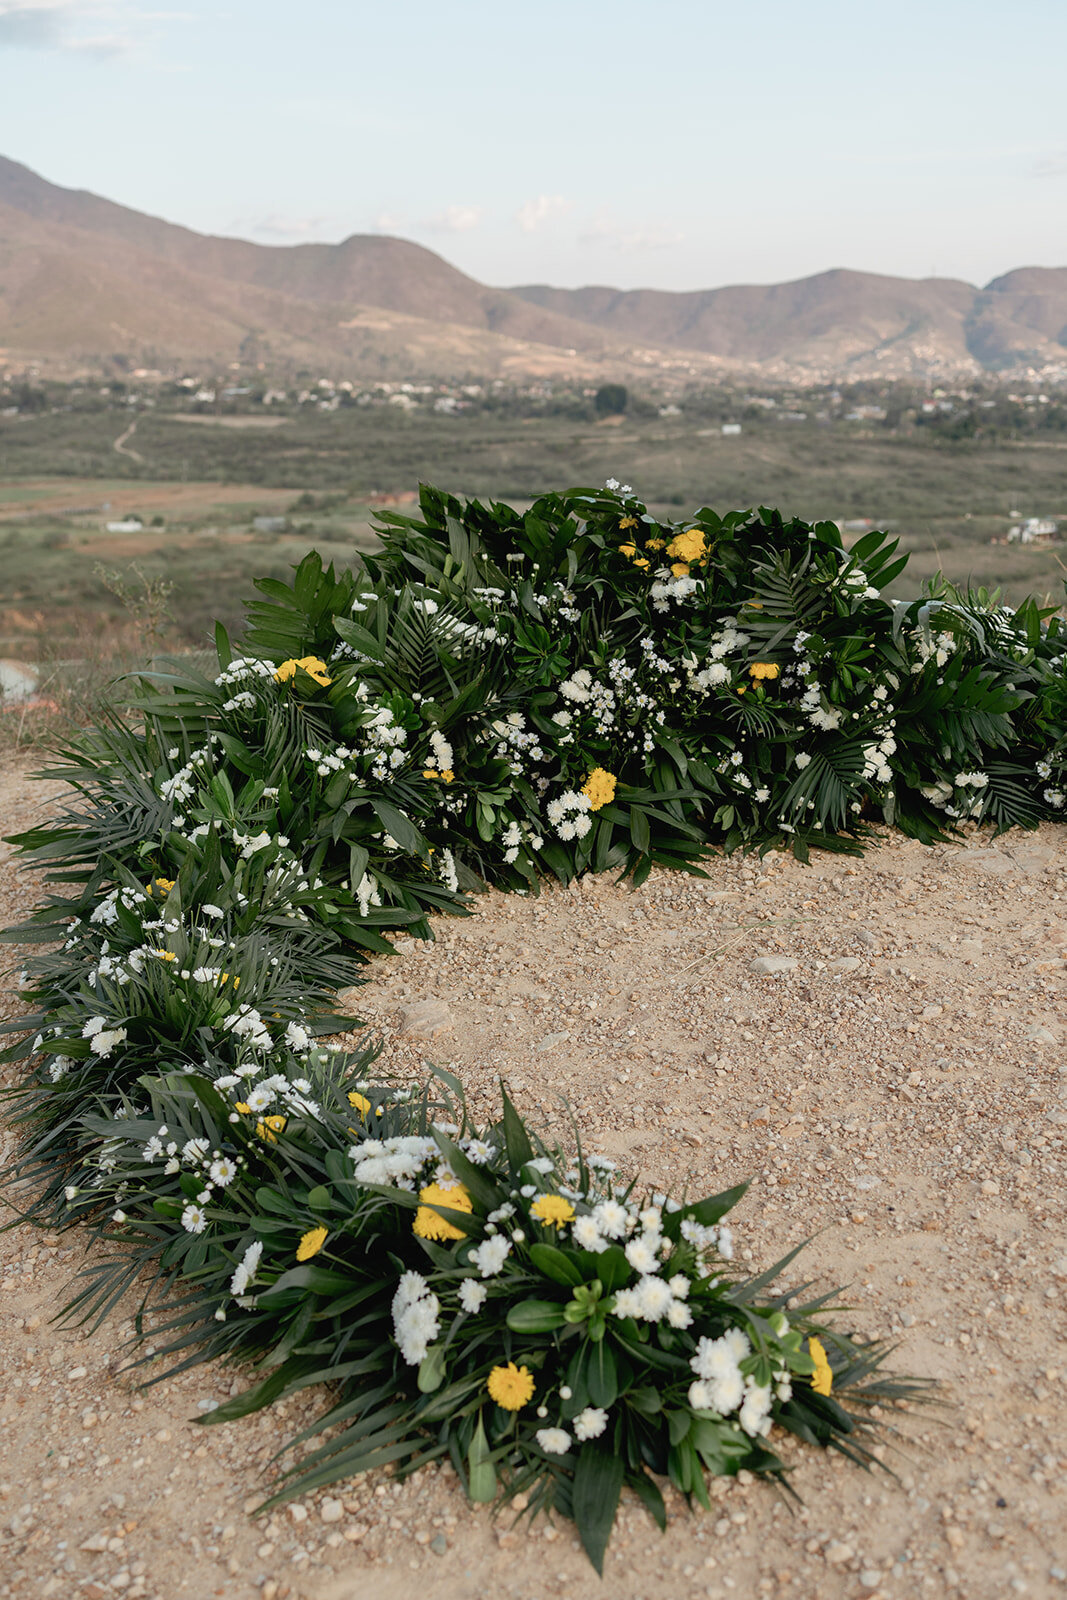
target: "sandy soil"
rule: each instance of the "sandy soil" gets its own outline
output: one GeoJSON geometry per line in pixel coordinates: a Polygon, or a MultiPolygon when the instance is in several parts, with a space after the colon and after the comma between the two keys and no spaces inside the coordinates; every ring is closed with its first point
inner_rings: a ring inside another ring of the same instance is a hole
{"type": "MultiPolygon", "coordinates": [[[[763,1266],[805,1235],[819,1234],[788,1280],[848,1285],[846,1326],[900,1339],[897,1367],[943,1379],[948,1410],[911,1413],[900,1450],[887,1456],[899,1480],[792,1450],[799,1511],[756,1482],[713,1485],[714,1513],[693,1515],[675,1498],[665,1538],[633,1503],[625,1506],[601,1585],[564,1524],[525,1526],[466,1505],[449,1470],[355,1482],[265,1519],[252,1519],[270,1455],[312,1402],[220,1429],[197,1429],[195,1418],[238,1386],[232,1372],[209,1367],[140,1392],[123,1366],[122,1323],[86,1335],[53,1322],[85,1254],[76,1235],[5,1234],[0,1271],[0,1597],[261,1596],[261,1600],[464,1599],[490,1593],[504,1600],[679,1600],[960,1598],[1067,1595],[1065,1342],[1067,1279],[1063,1142],[1067,1118],[1067,830],[1041,832],[931,849],[888,836],[861,861],[715,861],[706,882],[658,873],[638,892],[599,879],[533,900],[486,895],[470,920],[442,919],[435,947],[406,940],[360,993],[361,1012],[384,1034],[387,1060],[417,1072],[428,1057],[459,1070],[478,1113],[489,1110],[501,1075],[526,1111],[564,1133],[566,1095],[589,1142],[654,1183],[713,1190],[750,1176],[754,1185],[735,1215],[743,1259],[763,1266]],[[750,964],[768,955],[796,963],[766,976],[750,964]]],[[[5,832],[40,814],[48,796],[10,767],[0,780],[5,832]]],[[[0,862],[0,915],[5,923],[32,900],[32,886],[0,862]]]]}

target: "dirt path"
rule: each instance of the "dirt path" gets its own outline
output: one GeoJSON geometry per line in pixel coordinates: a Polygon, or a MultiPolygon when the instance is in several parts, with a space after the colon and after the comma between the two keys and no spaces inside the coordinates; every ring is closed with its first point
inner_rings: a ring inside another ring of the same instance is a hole
{"type": "Polygon", "coordinates": [[[134,419],[124,431],[113,443],[114,451],[143,463],[144,457],[138,452],[127,445],[127,441],[134,435],[137,427],[137,419],[134,419]]]}
{"type": "MultiPolygon", "coordinates": [[[[754,1177],[736,1220],[740,1254],[761,1266],[805,1235],[820,1235],[790,1275],[848,1284],[846,1324],[868,1334],[899,1334],[899,1367],[943,1378],[953,1410],[909,1418],[907,1448],[889,1458],[900,1482],[793,1451],[798,1512],[756,1483],[714,1484],[714,1513],[691,1517],[676,1499],[665,1539],[634,1504],[626,1506],[601,1585],[563,1523],[524,1528],[465,1505],[450,1471],[428,1471],[401,1486],[381,1476],[253,1522],[270,1453],[312,1408],[310,1401],[220,1430],[198,1430],[193,1419],[231,1390],[234,1374],[211,1367],[140,1392],[122,1375],[119,1324],[87,1336],[52,1323],[83,1253],[77,1234],[43,1237],[24,1228],[4,1236],[0,1296],[0,1597],[211,1596],[291,1600],[468,1600],[488,1594],[503,1600],[854,1600],[1006,1600],[1067,1595],[1065,1342],[1067,1279],[1063,1143],[1067,1119],[1067,829],[927,850],[894,835],[857,862],[713,862],[707,882],[658,873],[638,892],[600,880],[533,900],[487,895],[471,920],[442,919],[436,947],[406,942],[361,994],[361,1011],[385,1033],[386,1059],[417,1072],[427,1055],[458,1070],[478,1111],[489,1108],[502,1074],[525,1110],[565,1132],[565,1093],[589,1142],[653,1182],[710,1189],[754,1177]],[[445,1005],[432,1041],[411,1031],[417,1001],[445,1005]],[[768,977],[749,964],[768,954],[797,963],[768,977]]],[[[42,809],[39,788],[11,769],[0,780],[6,832],[42,809]]],[[[31,889],[0,861],[0,917],[9,922],[31,889]]]]}

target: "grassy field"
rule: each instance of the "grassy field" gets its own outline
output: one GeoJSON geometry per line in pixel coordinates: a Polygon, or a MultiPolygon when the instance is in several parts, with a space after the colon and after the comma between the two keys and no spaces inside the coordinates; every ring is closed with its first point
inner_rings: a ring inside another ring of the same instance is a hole
{"type": "Polygon", "coordinates": [[[183,419],[155,411],[137,415],[135,429],[121,413],[49,413],[0,420],[0,656],[76,658],[123,629],[171,646],[197,647],[214,617],[235,622],[254,576],[281,575],[312,543],[340,563],[373,544],[372,492],[413,490],[421,478],[457,491],[525,503],[546,489],[600,483],[611,474],[632,483],[654,508],[677,515],[704,503],[719,509],[765,503],[812,518],[869,519],[899,536],[912,561],[895,592],[908,597],[939,568],[958,582],[1002,586],[1010,602],[1030,593],[1062,599],[1064,566],[1058,547],[1035,550],[990,543],[1005,534],[1012,512],[1067,518],[1067,442],[938,445],[921,436],[767,422],[728,439],[683,417],[584,424],[553,417],[499,420],[484,416],[405,415],[384,407],[301,413],[268,427],[234,428],[228,418],[183,419]],[[108,534],[104,524],[137,513],[147,524],[138,534],[108,534]],[[284,534],[257,533],[254,516],[287,516],[284,534]]]}

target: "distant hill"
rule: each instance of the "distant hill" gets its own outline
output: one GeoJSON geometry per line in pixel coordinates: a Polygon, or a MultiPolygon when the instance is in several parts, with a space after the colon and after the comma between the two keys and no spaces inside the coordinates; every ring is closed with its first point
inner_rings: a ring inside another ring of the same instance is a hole
{"type": "Polygon", "coordinates": [[[86,365],[120,355],[145,365],[242,359],[320,366],[366,376],[625,372],[694,363],[698,372],[750,372],[770,378],[951,375],[1067,361],[1067,269],[1026,268],[1006,274],[981,290],[952,279],[913,280],[838,270],[790,283],[688,292],[525,286],[510,290],[485,287],[417,243],[378,235],[355,235],[335,245],[267,246],[194,232],[84,192],[59,187],[0,156],[0,358],[86,365]]]}

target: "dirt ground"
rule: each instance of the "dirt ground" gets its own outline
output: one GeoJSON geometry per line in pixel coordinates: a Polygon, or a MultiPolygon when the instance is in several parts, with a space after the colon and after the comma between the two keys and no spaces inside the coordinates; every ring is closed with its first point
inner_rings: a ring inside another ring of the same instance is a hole
{"type": "MultiPolygon", "coordinates": [[[[242,1384],[213,1366],[142,1390],[123,1373],[123,1323],[87,1335],[53,1321],[85,1256],[77,1234],[43,1236],[24,1227],[3,1236],[0,1258],[0,1597],[213,1596],[271,1600],[462,1600],[491,1593],[503,1600],[763,1600],[990,1600],[1067,1595],[1067,1519],[1064,1514],[1067,1253],[1063,1144],[1067,1120],[1067,829],[929,848],[889,835],[862,859],[713,861],[706,882],[658,872],[638,892],[600,879],[531,899],[486,895],[471,920],[441,919],[435,946],[403,941],[360,993],[360,1011],[384,1037],[386,1060],[419,1073],[429,1057],[459,1071],[477,1113],[488,1113],[504,1076],[524,1110],[564,1135],[569,1100],[586,1140],[653,1184],[714,1190],[749,1176],[753,1187],[735,1214],[738,1252],[756,1268],[806,1236],[817,1235],[788,1278],[847,1285],[845,1327],[899,1338],[896,1367],[942,1380],[946,1409],[911,1412],[887,1461],[897,1479],[788,1447],[799,1509],[756,1482],[713,1483],[713,1513],[691,1515],[676,1496],[664,1538],[635,1503],[626,1503],[600,1583],[565,1523],[525,1525],[465,1504],[452,1471],[428,1469],[401,1486],[386,1476],[352,1482],[269,1517],[253,1519],[271,1454],[313,1406],[310,1399],[222,1429],[198,1429],[195,1419],[242,1384]],[[752,968],[763,957],[785,958],[771,974],[752,968]]],[[[48,794],[10,766],[0,776],[5,833],[47,810],[48,794]]],[[[32,885],[0,861],[0,921],[32,903],[32,885]]]]}

